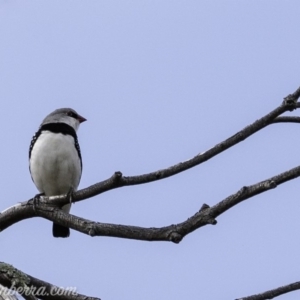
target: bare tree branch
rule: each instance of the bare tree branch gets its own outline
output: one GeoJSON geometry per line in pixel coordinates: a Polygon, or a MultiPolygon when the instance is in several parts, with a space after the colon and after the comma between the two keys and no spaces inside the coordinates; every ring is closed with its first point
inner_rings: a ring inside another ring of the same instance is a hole
{"type": "MultiPolygon", "coordinates": [[[[147,183],[169,177],[194,167],[208,160],[244,140],[265,127],[271,124],[274,119],[283,113],[300,107],[299,103],[284,101],[280,106],[268,114],[245,128],[229,138],[210,149],[186,161],[177,164],[170,167],[146,174],[142,175],[127,177],[123,176],[120,172],[115,173],[115,175],[108,179],[76,192],[74,195],[74,202],[82,200],[102,193],[112,189],[118,188],[123,186],[127,186],[147,183]]],[[[299,98],[299,89],[295,93],[299,98]]]]}
{"type": "Polygon", "coordinates": [[[100,300],[100,298],[89,297],[84,295],[79,294],[74,290],[63,289],[51,284],[33,277],[15,268],[11,265],[7,264],[3,262],[0,262],[0,284],[12,290],[16,289],[24,298],[29,300],[42,299],[73,300],[100,300]]]}
{"type": "Polygon", "coordinates": [[[281,295],[288,293],[292,291],[299,290],[300,288],[300,282],[297,282],[290,284],[271,290],[267,291],[263,293],[250,296],[237,299],[235,300],[263,300],[272,299],[281,295]]]}
{"type": "Polygon", "coordinates": [[[242,188],[236,193],[231,195],[215,205],[211,207],[205,204],[201,207],[200,211],[181,223],[160,228],[147,228],[132,226],[119,225],[96,222],[65,213],[61,210],[43,203],[33,203],[33,201],[24,202],[18,205],[12,207],[0,214],[0,229],[1,231],[17,222],[27,218],[37,217],[38,216],[68,227],[91,236],[106,236],[123,238],[150,241],[171,241],[178,244],[186,235],[203,226],[209,224],[213,225],[217,223],[215,219],[217,217],[239,203],[247,199],[271,189],[272,189],[285,182],[296,178],[300,176],[300,166],[290,170],[250,186],[246,186],[242,188]]]}

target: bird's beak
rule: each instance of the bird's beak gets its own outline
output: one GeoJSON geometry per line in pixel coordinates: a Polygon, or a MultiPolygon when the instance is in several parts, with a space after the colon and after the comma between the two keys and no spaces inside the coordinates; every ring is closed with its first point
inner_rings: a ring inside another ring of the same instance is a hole
{"type": "Polygon", "coordinates": [[[77,119],[79,122],[80,123],[87,121],[88,120],[83,117],[79,115],[78,115],[77,119]]]}

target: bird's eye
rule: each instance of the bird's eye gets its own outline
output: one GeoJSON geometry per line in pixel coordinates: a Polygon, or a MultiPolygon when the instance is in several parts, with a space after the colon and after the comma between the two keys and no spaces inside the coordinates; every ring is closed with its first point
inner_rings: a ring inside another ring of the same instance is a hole
{"type": "Polygon", "coordinates": [[[67,114],[67,115],[76,119],[78,118],[78,115],[72,111],[68,111],[67,114]]]}

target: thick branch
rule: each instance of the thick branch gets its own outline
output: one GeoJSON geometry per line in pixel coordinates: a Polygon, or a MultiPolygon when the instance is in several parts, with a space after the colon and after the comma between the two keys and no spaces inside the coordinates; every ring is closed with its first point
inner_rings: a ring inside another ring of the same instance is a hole
{"type": "Polygon", "coordinates": [[[290,284],[271,290],[267,291],[263,293],[250,296],[237,299],[235,300],[263,300],[272,299],[281,295],[288,293],[292,291],[299,290],[300,288],[300,282],[297,282],[290,284]]]}
{"type": "Polygon", "coordinates": [[[4,286],[13,291],[17,291],[26,299],[41,299],[72,300],[100,300],[100,298],[88,297],[84,295],[77,294],[75,290],[71,290],[63,289],[51,284],[33,277],[21,271],[6,263],[0,262],[0,283],[4,286]]]}

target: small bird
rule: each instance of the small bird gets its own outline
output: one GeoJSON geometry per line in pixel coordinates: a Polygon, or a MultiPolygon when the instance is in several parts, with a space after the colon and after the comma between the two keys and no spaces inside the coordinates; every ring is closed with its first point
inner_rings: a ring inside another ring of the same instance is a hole
{"type": "MultiPolygon", "coordinates": [[[[80,181],[82,170],[82,162],[80,149],[76,133],[81,123],[87,120],[76,112],[76,111],[70,108],[62,108],[54,111],[47,116],[42,122],[39,129],[32,138],[29,150],[29,168],[33,182],[42,195],[51,196],[65,194],[71,195],[73,191],[76,191],[80,181]]],[[[68,237],[70,234],[70,229],[53,222],[53,237],[68,237]]],[[[63,211],[69,213],[72,204],[67,204],[62,207],[63,211]]]]}

